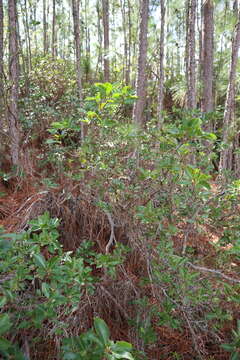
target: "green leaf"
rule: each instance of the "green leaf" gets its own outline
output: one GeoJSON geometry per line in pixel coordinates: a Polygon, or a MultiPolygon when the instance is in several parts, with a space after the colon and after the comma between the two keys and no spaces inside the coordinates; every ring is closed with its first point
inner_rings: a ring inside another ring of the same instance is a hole
{"type": "Polygon", "coordinates": [[[40,254],[33,254],[33,256],[37,265],[45,269],[46,269],[46,262],[44,257],[40,254]]]}
{"type": "Polygon", "coordinates": [[[102,339],[99,339],[98,336],[97,336],[91,331],[90,331],[85,334],[83,334],[84,336],[84,340],[94,343],[96,343],[100,348],[104,348],[105,344],[102,341],[102,339]]]}
{"type": "Polygon", "coordinates": [[[240,358],[240,354],[238,351],[236,352],[231,356],[231,360],[239,360],[240,358]]]}
{"type": "Polygon", "coordinates": [[[111,349],[112,347],[113,351],[118,352],[131,351],[132,349],[132,345],[130,343],[123,341],[117,341],[116,343],[111,346],[111,349]]]}
{"type": "Polygon", "coordinates": [[[7,314],[1,314],[0,317],[0,335],[2,335],[8,332],[12,325],[12,323],[10,321],[9,315],[7,314]]]}
{"type": "Polygon", "coordinates": [[[229,344],[222,344],[221,347],[225,350],[229,352],[232,352],[234,348],[233,345],[229,344]]]}
{"type": "Polygon", "coordinates": [[[3,338],[0,338],[0,351],[4,351],[10,348],[11,347],[11,343],[7,340],[3,338]]]}
{"type": "Polygon", "coordinates": [[[48,299],[50,297],[49,290],[49,285],[48,284],[44,282],[43,284],[42,282],[42,292],[48,299]]]}
{"type": "Polygon", "coordinates": [[[132,357],[131,353],[127,352],[122,352],[124,353],[111,353],[113,354],[115,359],[121,359],[134,360],[133,355],[132,357]]]}
{"type": "Polygon", "coordinates": [[[99,318],[94,318],[94,326],[96,333],[104,345],[108,345],[106,344],[109,342],[109,338],[110,334],[108,327],[105,322],[105,321],[99,318]]]}
{"type": "Polygon", "coordinates": [[[64,354],[63,359],[66,360],[73,360],[78,359],[78,355],[74,353],[70,352],[68,352],[64,354]]]}
{"type": "Polygon", "coordinates": [[[4,306],[7,302],[7,300],[6,296],[2,296],[1,298],[0,296],[0,308],[4,306]]]}
{"type": "Polygon", "coordinates": [[[203,137],[206,139],[213,141],[216,141],[217,138],[215,134],[213,133],[204,133],[203,137]]]}

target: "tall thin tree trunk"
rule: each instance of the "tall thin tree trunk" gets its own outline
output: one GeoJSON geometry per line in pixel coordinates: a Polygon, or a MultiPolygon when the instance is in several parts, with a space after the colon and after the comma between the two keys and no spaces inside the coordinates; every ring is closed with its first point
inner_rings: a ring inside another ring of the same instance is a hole
{"type": "Polygon", "coordinates": [[[44,56],[46,56],[47,52],[47,28],[46,11],[46,0],[43,0],[43,48],[44,56]]]}
{"type": "MultiPolygon", "coordinates": [[[[24,43],[22,40],[20,32],[19,20],[17,17],[17,39],[19,50],[19,59],[21,56],[22,61],[21,62],[21,66],[19,63],[19,71],[24,77],[24,87],[26,96],[30,95],[29,94],[29,86],[30,88],[29,80],[30,66],[29,61],[28,41],[26,41],[26,55],[24,52],[24,43]]],[[[27,35],[27,31],[25,25],[25,20],[24,22],[25,17],[23,9],[21,3],[20,3],[22,15],[24,30],[25,39],[28,39],[27,35]]]]}
{"type": "MultiPolygon", "coordinates": [[[[81,54],[80,33],[80,13],[79,9],[80,5],[79,0],[72,0],[72,11],[73,19],[74,31],[75,51],[76,66],[77,78],[77,83],[78,95],[80,106],[81,108],[82,104],[82,81],[81,60],[81,54]]],[[[84,137],[84,129],[83,122],[81,122],[81,138],[83,141],[84,137]]]]}
{"type": "Polygon", "coordinates": [[[127,83],[130,83],[131,73],[131,55],[132,37],[132,28],[131,11],[131,5],[130,0],[128,0],[128,57],[127,68],[127,72],[126,77],[127,83]]]}
{"type": "Polygon", "coordinates": [[[36,2],[34,3],[33,4],[33,16],[35,25],[34,26],[34,34],[35,50],[35,54],[39,53],[38,52],[38,44],[37,33],[36,29],[37,17],[37,2],[36,2]]]}
{"type": "MultiPolygon", "coordinates": [[[[72,11],[72,6],[69,7],[68,16],[68,27],[67,25],[68,30],[68,34],[71,34],[73,26],[72,11]]],[[[70,57],[71,55],[71,47],[69,45],[69,41],[68,43],[67,49],[68,51],[66,52],[66,56],[70,57]]]]}
{"type": "Polygon", "coordinates": [[[140,126],[143,122],[143,113],[146,101],[146,70],[147,50],[148,46],[147,37],[148,28],[149,8],[149,0],[141,0],[140,20],[139,41],[138,69],[137,78],[137,91],[136,91],[138,99],[135,103],[133,111],[133,121],[140,126]]]}
{"type": "Polygon", "coordinates": [[[97,16],[97,25],[98,43],[98,57],[96,67],[95,79],[96,78],[98,77],[99,67],[101,72],[102,70],[103,65],[102,52],[102,36],[101,19],[100,2],[100,0],[97,0],[96,6],[97,16]]]}
{"type": "MultiPolygon", "coordinates": [[[[200,0],[200,11],[197,17],[197,23],[199,40],[198,43],[199,43],[198,56],[198,79],[199,85],[203,80],[203,33],[204,29],[203,18],[204,18],[203,11],[203,1],[205,0],[200,0]]],[[[202,108],[202,98],[201,100],[201,110],[202,108]]]]}
{"type": "Polygon", "coordinates": [[[20,2],[22,13],[23,23],[25,32],[26,40],[26,57],[27,57],[26,61],[28,69],[27,68],[28,73],[31,71],[32,67],[32,54],[31,41],[29,25],[29,18],[28,13],[27,0],[25,0],[24,3],[24,9],[22,9],[22,7],[21,2],[20,2]]]}
{"type": "Polygon", "coordinates": [[[89,5],[89,0],[85,0],[85,41],[86,63],[85,74],[86,82],[88,82],[90,81],[91,71],[91,58],[90,39],[89,23],[88,19],[89,5]]]}
{"type": "Polygon", "coordinates": [[[196,52],[195,45],[195,34],[196,12],[196,0],[187,0],[187,21],[186,28],[187,26],[186,33],[186,69],[187,91],[187,109],[196,109],[196,69],[195,50],[196,52]]]}
{"type": "Polygon", "coordinates": [[[8,0],[9,31],[9,80],[11,88],[10,89],[10,96],[8,108],[8,117],[9,133],[11,141],[11,149],[10,147],[11,154],[12,164],[18,166],[20,165],[20,129],[18,115],[18,101],[19,79],[19,53],[17,37],[17,13],[16,0],[8,0]]]}
{"type": "MultiPolygon", "coordinates": [[[[46,0],[47,4],[46,13],[46,45],[47,43],[46,47],[46,51],[47,55],[50,50],[50,42],[49,25],[49,21],[50,5],[50,1],[48,0],[46,0]]],[[[70,12],[71,14],[71,11],[70,12]]]]}
{"type": "Polygon", "coordinates": [[[56,54],[56,0],[52,0],[52,58],[55,58],[56,54]]]}
{"type": "MultiPolygon", "coordinates": [[[[234,151],[235,149],[234,158],[234,162],[233,166],[234,168],[234,172],[235,176],[240,177],[240,156],[239,152],[240,144],[240,137],[239,124],[236,124],[236,133],[234,141],[234,151]],[[235,151],[238,150],[237,152],[235,151]]],[[[233,10],[236,15],[236,17],[238,16],[239,6],[238,0],[235,0],[233,6],[233,10]]],[[[235,97],[236,93],[236,89],[237,87],[235,83],[234,92],[234,99],[235,97]]],[[[235,105],[234,107],[234,122],[235,120],[235,105]]]]}
{"type": "MultiPolygon", "coordinates": [[[[170,3],[168,0],[166,3],[166,16],[168,20],[170,17],[170,3]]],[[[170,25],[169,21],[167,21],[166,34],[166,38],[169,38],[171,35],[170,25]]],[[[169,54],[169,48],[167,45],[166,50],[166,63],[168,64],[170,63],[169,54]]],[[[170,72],[166,72],[166,80],[168,80],[170,75],[170,72]]]]}
{"type": "MultiPolygon", "coordinates": [[[[62,39],[61,54],[61,58],[65,60],[66,59],[65,54],[66,56],[66,45],[67,35],[67,31],[66,26],[64,26],[62,32],[62,39]]],[[[61,8],[62,14],[64,14],[66,10],[63,2],[62,5],[62,10],[61,8]]]]}
{"type": "Polygon", "coordinates": [[[104,35],[104,80],[105,82],[109,82],[110,80],[110,70],[109,51],[109,0],[102,0],[103,21],[104,35]]]}
{"type": "Polygon", "coordinates": [[[127,85],[129,84],[129,80],[128,65],[128,52],[127,35],[126,16],[126,0],[121,0],[121,4],[122,20],[123,27],[124,43],[124,54],[123,73],[123,79],[127,85]]]}
{"type": "MultiPolygon", "coordinates": [[[[214,34],[213,11],[213,0],[206,0],[203,5],[203,24],[204,22],[203,29],[203,60],[202,58],[203,64],[203,92],[202,111],[206,113],[213,111],[213,40],[214,34]]],[[[211,130],[210,128],[207,130],[211,130]]]]}
{"type": "Polygon", "coordinates": [[[159,45],[159,75],[158,96],[158,110],[157,108],[158,116],[158,126],[160,127],[163,121],[163,109],[164,89],[164,48],[165,28],[165,11],[166,13],[165,4],[165,0],[161,0],[161,29],[159,45]]]}
{"type": "Polygon", "coordinates": [[[234,36],[232,43],[232,51],[230,69],[228,86],[225,107],[223,123],[223,143],[228,145],[228,148],[222,150],[220,156],[220,162],[219,169],[221,173],[224,170],[231,170],[233,165],[232,162],[232,140],[229,138],[233,129],[234,125],[234,115],[233,113],[235,97],[235,88],[236,74],[238,58],[238,53],[240,45],[240,10],[238,10],[238,17],[236,26],[234,36]]]}
{"type": "Polygon", "coordinates": [[[4,21],[3,4],[2,0],[0,0],[0,129],[2,130],[4,107],[4,101],[3,99],[4,93],[3,78],[4,80],[3,68],[3,64],[4,46],[3,42],[4,38],[4,21]]]}

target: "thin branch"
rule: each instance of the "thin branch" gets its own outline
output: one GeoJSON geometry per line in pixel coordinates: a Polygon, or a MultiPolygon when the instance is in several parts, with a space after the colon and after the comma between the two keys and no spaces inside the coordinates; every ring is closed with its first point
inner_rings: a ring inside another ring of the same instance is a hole
{"type": "Polygon", "coordinates": [[[111,229],[111,232],[109,240],[106,246],[106,250],[105,248],[106,254],[109,253],[110,246],[114,243],[112,242],[116,242],[116,240],[114,230],[115,225],[110,213],[108,211],[104,211],[107,216],[111,229]]]}
{"type": "Polygon", "coordinates": [[[206,272],[211,273],[215,275],[219,276],[228,281],[240,284],[240,280],[230,277],[224,274],[220,271],[219,270],[211,269],[208,268],[195,265],[190,262],[187,262],[188,265],[196,270],[203,272],[206,272]]]}
{"type": "Polygon", "coordinates": [[[130,319],[130,317],[123,307],[119,304],[115,298],[116,297],[113,297],[107,289],[101,285],[100,284],[100,289],[109,297],[120,310],[125,317],[126,319],[130,319]]]}

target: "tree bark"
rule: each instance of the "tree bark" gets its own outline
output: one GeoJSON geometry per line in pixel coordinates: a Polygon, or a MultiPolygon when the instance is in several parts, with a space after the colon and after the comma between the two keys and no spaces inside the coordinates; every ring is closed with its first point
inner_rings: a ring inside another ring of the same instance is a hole
{"type": "Polygon", "coordinates": [[[56,0],[52,0],[52,12],[53,10],[52,17],[52,58],[55,58],[56,56],[56,0]]]}
{"type": "Polygon", "coordinates": [[[128,52],[127,35],[126,16],[126,0],[121,0],[121,4],[122,20],[123,27],[124,43],[124,54],[123,73],[123,79],[127,85],[129,84],[129,80],[128,65],[128,52]]]}
{"type": "Polygon", "coordinates": [[[109,51],[109,0],[102,0],[103,21],[104,35],[104,80],[105,82],[109,82],[110,80],[110,70],[109,51]]]}
{"type": "Polygon", "coordinates": [[[187,105],[186,103],[188,109],[196,109],[196,69],[195,50],[196,52],[195,45],[195,35],[196,13],[196,0],[187,0],[187,13],[186,36],[186,71],[187,93],[187,105]]]}
{"type": "MultiPolygon", "coordinates": [[[[213,48],[214,44],[213,43],[214,34],[213,11],[213,0],[206,0],[203,5],[203,60],[202,58],[203,64],[203,92],[202,111],[206,113],[213,111],[213,48]]],[[[212,129],[207,129],[210,130],[212,129]]]]}
{"type": "Polygon", "coordinates": [[[89,5],[89,0],[85,0],[85,59],[86,63],[85,72],[85,78],[87,83],[90,82],[91,78],[91,51],[90,34],[89,23],[88,19],[89,5]]]}
{"type": "Polygon", "coordinates": [[[158,126],[160,127],[163,121],[163,109],[164,89],[164,48],[165,28],[165,14],[166,10],[165,5],[165,0],[161,0],[161,29],[159,47],[159,75],[158,96],[158,110],[157,108],[158,115],[157,113],[158,119],[158,126]]]}
{"type": "Polygon", "coordinates": [[[131,5],[130,0],[128,0],[128,53],[127,70],[126,79],[128,82],[126,83],[130,83],[131,73],[131,54],[132,36],[132,28],[131,11],[131,5]]]}
{"type": "Polygon", "coordinates": [[[43,0],[43,48],[44,56],[48,55],[47,54],[47,28],[46,11],[46,0],[43,0]]]}
{"type": "MultiPolygon", "coordinates": [[[[204,20],[203,9],[204,5],[203,4],[204,0],[200,0],[200,13],[198,14],[197,21],[198,32],[199,42],[198,40],[199,45],[198,58],[199,56],[198,63],[198,70],[197,68],[198,74],[197,73],[199,85],[200,84],[203,83],[203,38],[204,24],[204,20]]],[[[201,108],[202,110],[203,98],[203,92],[201,92],[201,108]]]]}
{"type": "Polygon", "coordinates": [[[141,0],[140,17],[139,45],[138,65],[137,80],[137,89],[136,94],[138,98],[134,105],[133,114],[133,121],[140,126],[143,122],[143,113],[146,101],[146,69],[147,51],[148,45],[147,36],[148,28],[149,6],[149,0],[141,0]]]}
{"type": "Polygon", "coordinates": [[[97,26],[98,44],[98,57],[96,67],[95,78],[99,77],[98,76],[99,69],[100,69],[100,73],[102,73],[103,64],[102,51],[102,34],[101,19],[100,0],[97,0],[96,6],[97,16],[97,26]]]}
{"type": "Polygon", "coordinates": [[[19,53],[17,37],[17,11],[16,0],[8,0],[9,31],[9,80],[11,88],[10,89],[10,96],[8,108],[8,117],[9,133],[11,141],[11,145],[10,149],[11,153],[12,164],[16,166],[20,166],[20,128],[18,116],[18,102],[19,80],[19,53]]]}
{"type": "MultiPolygon", "coordinates": [[[[72,0],[72,11],[73,19],[74,31],[75,51],[76,68],[77,76],[76,75],[77,81],[77,85],[78,95],[80,106],[81,108],[82,104],[82,81],[81,60],[81,54],[80,33],[80,15],[79,6],[80,8],[79,0],[72,0]]],[[[81,138],[83,141],[84,137],[84,126],[82,122],[81,123],[81,138]]]]}
{"type": "Polygon", "coordinates": [[[4,93],[4,89],[3,82],[4,78],[3,69],[3,62],[4,46],[3,42],[4,36],[4,22],[3,4],[2,0],[0,0],[0,127],[2,130],[2,123],[3,119],[2,118],[4,111],[3,112],[4,104],[3,97],[4,93]]]}
{"type": "Polygon", "coordinates": [[[233,142],[230,138],[232,134],[231,133],[233,129],[234,125],[234,115],[233,113],[235,97],[235,88],[236,74],[238,58],[238,53],[240,45],[240,10],[238,10],[238,17],[234,35],[232,43],[232,51],[230,69],[228,86],[225,107],[223,123],[223,143],[229,146],[227,148],[222,150],[220,156],[220,163],[219,167],[220,173],[225,170],[231,170],[233,165],[232,162],[232,154],[233,142]]]}
{"type": "MultiPolygon", "coordinates": [[[[31,44],[31,40],[29,28],[29,18],[28,13],[27,2],[28,1],[24,0],[24,8],[20,1],[20,4],[22,21],[24,29],[25,34],[26,50],[26,58],[27,74],[28,72],[28,75],[32,68],[32,56],[31,49],[32,51],[31,44]]],[[[20,38],[20,33],[19,36],[20,38]]]]}

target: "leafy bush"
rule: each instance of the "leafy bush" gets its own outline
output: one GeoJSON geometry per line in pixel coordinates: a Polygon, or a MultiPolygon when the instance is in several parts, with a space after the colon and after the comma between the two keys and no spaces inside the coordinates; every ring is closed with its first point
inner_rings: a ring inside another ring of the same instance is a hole
{"type": "Polygon", "coordinates": [[[94,328],[83,334],[77,337],[72,338],[68,339],[64,339],[62,348],[64,360],[100,360],[105,359],[112,360],[123,359],[134,360],[133,356],[131,355],[132,345],[124,341],[119,341],[115,342],[110,339],[110,333],[108,328],[106,324],[103,320],[99,318],[94,318],[94,328]]]}
{"type": "Polygon", "coordinates": [[[98,254],[91,252],[89,246],[84,243],[75,254],[64,252],[58,240],[59,235],[57,229],[59,223],[58,219],[52,219],[47,212],[30,222],[29,230],[20,234],[0,234],[0,269],[1,283],[0,304],[2,313],[0,317],[0,335],[4,336],[0,343],[0,353],[5,356],[10,354],[16,350],[15,345],[11,345],[8,339],[10,334],[13,338],[22,331],[38,329],[42,329],[46,326],[53,327],[53,334],[59,335],[66,331],[70,324],[62,320],[77,309],[82,294],[93,294],[95,285],[98,279],[92,275],[92,268],[86,264],[86,248],[88,253],[88,262],[113,273],[115,266],[123,261],[118,250],[119,261],[111,260],[109,255],[104,261],[98,254]]]}
{"type": "MultiPolygon", "coordinates": [[[[74,256],[71,252],[63,252],[62,248],[58,241],[58,233],[57,228],[59,224],[58,219],[52,219],[47,212],[30,223],[29,230],[21,234],[0,234],[0,259],[1,289],[0,304],[2,311],[0,318],[0,336],[5,336],[0,338],[0,354],[8,358],[14,355],[16,359],[25,359],[17,347],[8,340],[9,335],[16,336],[19,332],[29,329],[40,329],[48,324],[49,327],[54,326],[54,333],[59,336],[65,332],[70,324],[62,320],[78,308],[80,298],[83,293],[93,294],[94,290],[94,284],[99,280],[92,275],[92,268],[87,263],[108,270],[110,275],[115,275],[115,267],[123,261],[121,248],[117,249],[113,254],[102,255],[91,252],[91,243],[83,243],[74,256]]],[[[64,340],[64,359],[102,359],[103,355],[110,359],[134,359],[130,353],[132,346],[126,342],[120,341],[115,343],[109,339],[109,331],[104,321],[97,318],[94,321],[94,329],[77,337],[64,340]]]]}

